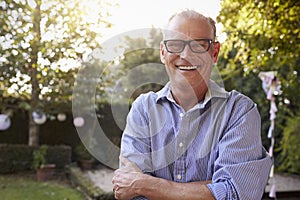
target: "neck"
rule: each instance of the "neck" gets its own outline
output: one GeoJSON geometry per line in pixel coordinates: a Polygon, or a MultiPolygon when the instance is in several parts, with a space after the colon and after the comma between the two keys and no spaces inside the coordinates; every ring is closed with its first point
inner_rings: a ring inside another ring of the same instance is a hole
{"type": "Polygon", "coordinates": [[[208,88],[207,86],[199,88],[200,87],[194,88],[182,88],[172,87],[171,85],[171,90],[174,100],[175,98],[176,103],[180,105],[185,111],[187,111],[192,108],[198,103],[204,100],[207,90],[208,92],[208,88]]]}

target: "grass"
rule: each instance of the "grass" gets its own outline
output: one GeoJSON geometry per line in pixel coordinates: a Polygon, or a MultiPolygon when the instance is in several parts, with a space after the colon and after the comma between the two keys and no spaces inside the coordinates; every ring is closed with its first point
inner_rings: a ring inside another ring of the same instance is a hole
{"type": "Polygon", "coordinates": [[[65,180],[53,180],[45,182],[39,182],[35,180],[35,176],[31,173],[32,174],[26,173],[20,174],[0,175],[0,194],[1,200],[42,200],[40,199],[47,200],[84,200],[85,196],[81,193],[75,189],[71,187],[69,183],[65,180]]]}

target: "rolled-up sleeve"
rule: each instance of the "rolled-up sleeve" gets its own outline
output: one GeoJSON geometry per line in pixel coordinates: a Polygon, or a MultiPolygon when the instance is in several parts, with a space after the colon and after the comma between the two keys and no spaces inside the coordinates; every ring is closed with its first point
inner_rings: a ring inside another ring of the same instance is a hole
{"type": "MultiPolygon", "coordinates": [[[[142,98],[138,98],[133,104],[131,109],[127,117],[127,123],[125,129],[123,133],[121,147],[121,155],[125,157],[138,166],[144,173],[151,174],[152,168],[152,164],[150,152],[151,152],[149,134],[149,125],[146,113],[144,113],[141,105],[142,98]]],[[[138,196],[131,199],[133,200],[147,200],[147,198],[143,196],[138,196]]],[[[119,168],[122,168],[121,163],[119,168]]]]}
{"type": "Polygon", "coordinates": [[[240,101],[232,110],[234,115],[229,119],[228,126],[224,134],[218,144],[218,157],[215,162],[212,183],[207,185],[217,200],[233,200],[237,199],[246,200],[256,200],[261,199],[268,179],[272,161],[270,157],[262,146],[261,141],[261,127],[260,117],[255,104],[250,104],[247,99],[240,101]]]}
{"type": "Polygon", "coordinates": [[[136,164],[144,173],[150,172],[152,171],[151,150],[150,146],[149,129],[149,119],[147,118],[147,114],[143,112],[142,105],[142,98],[138,98],[133,104],[131,109],[127,117],[127,123],[125,129],[123,133],[121,145],[121,155],[127,158],[132,162],[136,164]]]}

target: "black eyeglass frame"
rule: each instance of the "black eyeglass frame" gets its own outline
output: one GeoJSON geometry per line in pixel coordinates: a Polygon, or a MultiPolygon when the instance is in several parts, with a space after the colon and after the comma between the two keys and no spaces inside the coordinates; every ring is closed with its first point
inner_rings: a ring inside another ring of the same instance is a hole
{"type": "Polygon", "coordinates": [[[197,38],[199,39],[188,40],[184,40],[174,39],[164,40],[163,42],[167,51],[170,53],[179,53],[183,52],[183,51],[185,48],[188,43],[188,45],[189,47],[192,52],[197,53],[203,53],[207,52],[210,48],[212,43],[216,43],[211,39],[197,38]],[[208,46],[206,50],[198,51],[194,51],[191,47],[190,43],[194,41],[206,41],[208,42],[208,46]],[[179,41],[184,43],[184,44],[183,48],[179,51],[170,51],[167,46],[167,43],[170,41],[179,41]]]}

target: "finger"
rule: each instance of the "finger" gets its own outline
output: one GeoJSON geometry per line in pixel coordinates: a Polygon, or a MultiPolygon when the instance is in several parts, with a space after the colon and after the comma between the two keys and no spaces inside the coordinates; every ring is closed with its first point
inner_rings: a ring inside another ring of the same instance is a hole
{"type": "Polygon", "coordinates": [[[115,175],[111,180],[112,185],[113,184],[116,183],[117,179],[118,179],[118,175],[115,175]]]}
{"type": "Polygon", "coordinates": [[[113,190],[114,192],[119,190],[120,186],[119,188],[119,185],[115,184],[117,185],[114,185],[113,190]]]}
{"type": "Polygon", "coordinates": [[[122,173],[119,173],[115,175],[112,179],[112,184],[116,185],[116,184],[122,180],[124,177],[120,174],[122,173]]]}
{"type": "Polygon", "coordinates": [[[125,170],[123,169],[125,168],[120,168],[122,169],[115,170],[114,173],[115,174],[114,177],[117,177],[124,173],[127,173],[129,171],[125,170]]]}
{"type": "Polygon", "coordinates": [[[117,199],[119,199],[118,194],[117,192],[114,192],[114,195],[115,199],[119,200],[117,199]]]}
{"type": "Polygon", "coordinates": [[[119,200],[117,199],[123,199],[121,196],[121,194],[119,190],[121,188],[116,188],[114,191],[114,195],[115,199],[119,200]]]}

